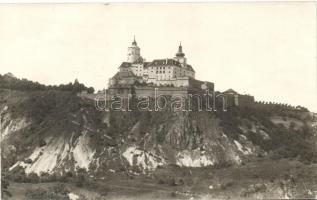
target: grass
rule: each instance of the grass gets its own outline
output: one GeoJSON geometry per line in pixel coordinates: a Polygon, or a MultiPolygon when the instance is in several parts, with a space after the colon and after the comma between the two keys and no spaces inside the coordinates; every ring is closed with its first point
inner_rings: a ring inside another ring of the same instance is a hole
{"type": "MultiPolygon", "coordinates": [[[[199,199],[210,198],[217,198],[252,199],[257,197],[268,198],[280,198],[285,193],[290,193],[293,198],[311,198],[315,190],[317,193],[317,164],[306,165],[296,160],[282,159],[278,161],[268,160],[248,163],[242,166],[232,166],[225,168],[181,168],[173,166],[166,168],[159,169],[151,176],[138,176],[128,177],[123,173],[118,173],[110,175],[102,179],[98,179],[92,180],[91,187],[87,184],[82,187],[78,187],[72,183],[65,183],[65,188],[72,193],[84,195],[90,199],[142,199],[188,199],[193,196],[199,199]],[[176,180],[181,179],[185,182],[181,185],[170,185],[167,181],[163,183],[159,181],[159,178],[167,180],[167,177],[172,177],[176,180]]],[[[13,199],[22,199],[26,192],[38,188],[48,189],[57,184],[59,182],[34,184],[28,183],[10,183],[9,190],[13,195],[13,199]]]]}

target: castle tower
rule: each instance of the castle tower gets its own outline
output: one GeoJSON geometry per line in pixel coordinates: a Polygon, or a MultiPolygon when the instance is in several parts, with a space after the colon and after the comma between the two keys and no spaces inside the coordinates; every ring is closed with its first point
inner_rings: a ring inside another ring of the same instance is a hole
{"type": "Polygon", "coordinates": [[[182,50],[182,46],[180,41],[180,44],[178,48],[178,52],[176,53],[176,57],[174,57],[175,60],[181,63],[183,67],[186,66],[186,60],[185,55],[182,50]]]}
{"type": "Polygon", "coordinates": [[[142,61],[142,58],[140,54],[140,49],[137,45],[137,43],[135,39],[135,36],[131,46],[129,47],[128,48],[127,62],[132,63],[134,63],[142,61]]]}

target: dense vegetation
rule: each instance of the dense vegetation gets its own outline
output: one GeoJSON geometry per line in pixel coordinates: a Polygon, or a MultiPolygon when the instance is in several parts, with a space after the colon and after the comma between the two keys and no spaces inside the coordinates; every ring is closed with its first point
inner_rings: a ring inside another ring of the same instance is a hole
{"type": "Polygon", "coordinates": [[[12,74],[8,73],[9,74],[1,75],[0,73],[0,88],[4,89],[8,89],[24,91],[51,90],[69,91],[76,92],[87,91],[87,93],[93,93],[95,88],[91,87],[86,87],[83,83],[79,83],[77,79],[72,84],[71,82],[67,84],[61,84],[57,86],[55,85],[48,85],[48,86],[35,82],[25,79],[19,79],[13,76],[12,74]]]}
{"type": "Polygon", "coordinates": [[[240,134],[244,135],[255,144],[259,146],[264,150],[268,152],[272,152],[272,158],[276,159],[285,158],[297,158],[304,162],[317,162],[317,158],[314,141],[314,131],[310,125],[306,122],[312,121],[314,117],[301,110],[288,110],[278,106],[268,106],[254,107],[237,107],[231,108],[229,112],[216,112],[217,117],[221,119],[221,124],[227,136],[237,139],[238,135],[240,134]],[[295,122],[290,122],[290,127],[286,127],[281,124],[274,124],[270,119],[274,116],[278,116],[283,117],[284,122],[292,118],[303,123],[302,127],[298,129],[295,128],[295,122]],[[259,134],[254,134],[250,130],[253,125],[261,127],[268,134],[271,139],[269,140],[263,140],[263,137],[259,134]],[[247,124],[249,131],[244,134],[240,127],[247,124]]]}

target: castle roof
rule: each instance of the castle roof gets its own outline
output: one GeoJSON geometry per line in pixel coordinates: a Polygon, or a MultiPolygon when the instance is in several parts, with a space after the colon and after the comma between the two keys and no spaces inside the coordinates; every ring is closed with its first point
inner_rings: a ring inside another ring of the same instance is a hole
{"type": "Polygon", "coordinates": [[[137,43],[135,39],[135,35],[134,37],[134,41],[133,39],[132,45],[138,46],[137,45],[137,43]]]}
{"type": "Polygon", "coordinates": [[[182,47],[181,42],[178,49],[178,52],[176,54],[177,57],[184,57],[185,55],[182,51],[182,47]]]}
{"type": "Polygon", "coordinates": [[[181,63],[173,59],[156,59],[152,61],[149,65],[150,66],[156,66],[167,65],[171,65],[180,66],[181,68],[181,63]]]}
{"type": "Polygon", "coordinates": [[[144,66],[143,64],[144,68],[148,68],[150,63],[152,62],[143,62],[144,66]]]}
{"type": "MultiPolygon", "coordinates": [[[[180,62],[173,59],[157,59],[153,60],[150,64],[147,65],[150,66],[157,66],[168,65],[172,65],[180,67],[182,67],[181,63],[180,62]]],[[[187,64],[186,67],[187,70],[195,72],[194,71],[194,70],[191,65],[187,64]]]]}
{"type": "Polygon", "coordinates": [[[126,70],[124,71],[120,71],[116,73],[113,77],[115,79],[129,78],[133,77],[136,78],[137,76],[130,70],[126,70]]]}
{"type": "Polygon", "coordinates": [[[122,62],[120,66],[118,67],[121,68],[127,68],[131,67],[131,63],[127,62],[122,62]]]}
{"type": "Polygon", "coordinates": [[[227,90],[222,93],[226,93],[229,94],[227,93],[239,94],[237,92],[230,88],[230,89],[227,90]]]}
{"type": "MultiPolygon", "coordinates": [[[[143,64],[144,68],[148,68],[150,66],[157,66],[168,65],[172,65],[180,67],[182,67],[181,63],[173,59],[156,59],[151,62],[143,62],[143,64]]],[[[131,68],[133,63],[126,62],[122,62],[119,68],[131,68]]],[[[187,64],[186,67],[187,70],[195,72],[191,65],[187,64]]]]}
{"type": "Polygon", "coordinates": [[[186,65],[187,69],[187,70],[195,72],[191,65],[186,64],[188,65],[186,65]]]}

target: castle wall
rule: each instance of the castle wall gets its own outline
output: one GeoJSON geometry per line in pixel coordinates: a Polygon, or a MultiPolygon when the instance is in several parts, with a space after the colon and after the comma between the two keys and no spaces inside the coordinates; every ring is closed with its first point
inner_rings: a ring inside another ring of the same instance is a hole
{"type": "Polygon", "coordinates": [[[254,104],[254,98],[253,96],[245,95],[239,95],[238,98],[238,106],[249,106],[254,104]]]}
{"type": "Polygon", "coordinates": [[[159,86],[162,85],[173,85],[175,87],[184,87],[189,86],[189,78],[187,77],[180,77],[174,78],[167,80],[160,80],[153,78],[151,78],[149,77],[147,82],[150,83],[154,83],[154,84],[159,86]]]}
{"type": "Polygon", "coordinates": [[[135,95],[137,96],[150,97],[154,97],[156,93],[157,96],[161,95],[170,96],[187,96],[188,92],[187,88],[183,88],[167,87],[160,87],[155,90],[155,87],[150,87],[145,86],[141,87],[135,87],[135,95]]]}
{"type": "Polygon", "coordinates": [[[249,95],[233,94],[225,94],[223,95],[227,96],[227,102],[229,107],[234,106],[238,106],[243,107],[250,106],[254,105],[254,97],[249,95]]]}
{"type": "Polygon", "coordinates": [[[189,78],[188,80],[188,84],[190,88],[193,88],[205,90],[208,89],[209,91],[213,91],[214,89],[214,83],[210,82],[197,80],[192,78],[189,78]]]}
{"type": "Polygon", "coordinates": [[[134,89],[131,87],[111,87],[106,90],[106,95],[107,99],[111,99],[111,97],[115,96],[119,96],[125,98],[134,93],[134,89]]]}

